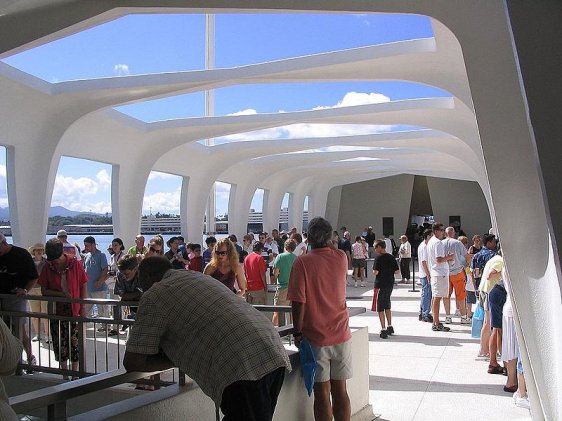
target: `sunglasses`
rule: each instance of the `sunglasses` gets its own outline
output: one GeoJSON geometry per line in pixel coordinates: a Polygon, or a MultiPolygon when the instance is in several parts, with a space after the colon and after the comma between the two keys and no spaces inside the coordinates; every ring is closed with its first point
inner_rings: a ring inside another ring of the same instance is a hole
{"type": "Polygon", "coordinates": [[[219,256],[225,256],[229,253],[226,251],[218,251],[215,253],[219,256]]]}
{"type": "Polygon", "coordinates": [[[151,252],[157,252],[157,253],[161,252],[161,249],[155,249],[155,248],[151,246],[149,249],[151,252]]]}

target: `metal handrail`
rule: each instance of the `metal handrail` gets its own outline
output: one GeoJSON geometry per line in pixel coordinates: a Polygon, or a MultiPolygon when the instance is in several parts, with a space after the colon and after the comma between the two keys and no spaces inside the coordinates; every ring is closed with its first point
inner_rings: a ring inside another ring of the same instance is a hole
{"type": "Polygon", "coordinates": [[[67,400],[87,394],[95,392],[126,383],[131,383],[146,377],[160,374],[166,370],[150,372],[127,372],[123,369],[95,375],[68,383],[65,383],[44,388],[9,398],[9,403],[16,413],[28,413],[33,410],[46,407],[48,408],[48,420],[63,420],[67,418],[66,409],[66,404],[67,400]]]}
{"type": "MultiPolygon", "coordinates": [[[[67,400],[86,394],[95,392],[125,383],[136,382],[150,376],[158,375],[167,370],[151,372],[126,372],[123,368],[113,371],[89,376],[69,383],[65,383],[40,389],[10,398],[9,403],[17,413],[27,413],[35,409],[47,407],[48,411],[48,420],[67,420],[67,400]]],[[[281,313],[287,313],[291,311],[291,306],[255,305],[256,309],[263,311],[277,311],[281,313]]],[[[292,324],[277,328],[280,337],[284,337],[292,334],[294,329],[292,324]]],[[[80,319],[81,324],[88,319],[51,315],[48,317],[58,320],[69,321],[76,321],[80,319]]],[[[0,314],[29,317],[33,315],[46,316],[42,313],[0,312],[0,314]]],[[[350,317],[367,312],[364,307],[348,307],[350,317]]],[[[185,376],[180,370],[179,377],[179,385],[185,385],[185,376]]],[[[95,301],[115,301],[122,303],[116,300],[91,300],[95,301]]],[[[44,371],[57,371],[52,369],[44,371]]],[[[139,305],[136,301],[132,304],[139,305]]],[[[91,373],[80,373],[87,375],[91,373]]],[[[106,319],[112,322],[113,319],[106,319]]],[[[100,319],[92,319],[98,321],[100,319]]]]}

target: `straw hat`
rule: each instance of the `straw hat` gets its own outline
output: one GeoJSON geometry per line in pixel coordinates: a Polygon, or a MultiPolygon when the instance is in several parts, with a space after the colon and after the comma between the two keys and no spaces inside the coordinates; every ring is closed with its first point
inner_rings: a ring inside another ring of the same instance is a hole
{"type": "Polygon", "coordinates": [[[32,246],[28,248],[28,251],[33,255],[36,250],[40,249],[44,251],[45,251],[45,248],[44,244],[41,243],[37,243],[32,246]]]}

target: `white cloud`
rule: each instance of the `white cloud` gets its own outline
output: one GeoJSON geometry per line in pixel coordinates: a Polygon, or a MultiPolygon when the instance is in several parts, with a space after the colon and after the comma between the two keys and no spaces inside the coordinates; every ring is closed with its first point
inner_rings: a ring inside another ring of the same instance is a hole
{"type": "Polygon", "coordinates": [[[115,64],[113,68],[114,74],[118,76],[126,76],[130,74],[129,66],[126,64],[115,64]]]}
{"type": "Polygon", "coordinates": [[[86,177],[73,178],[61,175],[57,175],[55,181],[53,196],[53,200],[56,198],[62,200],[66,197],[81,195],[92,195],[97,193],[99,189],[98,183],[93,179],[86,177]]]}
{"type": "Polygon", "coordinates": [[[157,212],[175,214],[180,214],[180,205],[181,187],[172,192],[158,192],[144,196],[143,203],[143,213],[148,214],[151,210],[153,214],[157,212]]]}
{"type": "Polygon", "coordinates": [[[111,186],[111,176],[106,169],[102,169],[96,174],[96,178],[100,186],[104,188],[107,188],[111,186]]]}
{"type": "Polygon", "coordinates": [[[390,102],[390,98],[383,94],[377,93],[364,93],[351,91],[345,94],[342,100],[338,101],[335,105],[331,106],[322,106],[314,107],[313,110],[329,109],[371,104],[376,104],[381,103],[390,102]]]}
{"type": "Polygon", "coordinates": [[[257,110],[253,109],[246,109],[230,114],[226,114],[229,116],[250,115],[254,115],[257,114],[257,110]]]}
{"type": "Polygon", "coordinates": [[[336,104],[335,108],[342,107],[359,105],[374,104],[390,102],[390,98],[383,94],[377,93],[366,93],[348,92],[341,101],[336,104]]]}
{"type": "Polygon", "coordinates": [[[148,178],[149,181],[160,179],[165,180],[179,177],[180,176],[168,173],[167,173],[155,171],[151,171],[148,178]]]}
{"type": "MultiPolygon", "coordinates": [[[[301,123],[290,125],[271,128],[242,133],[234,134],[215,139],[215,143],[219,144],[236,141],[249,141],[267,139],[315,138],[320,137],[350,136],[390,131],[393,126],[385,125],[341,124],[326,124],[301,123]]],[[[356,92],[352,91],[345,94],[343,98],[334,105],[328,106],[317,106],[312,109],[317,110],[339,108],[370,104],[374,104],[390,102],[390,98],[382,94],[373,92],[369,93],[356,92]]],[[[228,115],[248,115],[257,114],[257,111],[253,109],[247,109],[228,115]]]]}
{"type": "Polygon", "coordinates": [[[85,177],[76,178],[60,175],[56,176],[51,204],[54,206],[62,206],[70,210],[83,211],[91,211],[97,213],[102,213],[111,212],[111,205],[110,201],[100,200],[97,196],[100,191],[111,184],[111,179],[106,170],[102,170],[96,174],[96,179],[85,177]]]}

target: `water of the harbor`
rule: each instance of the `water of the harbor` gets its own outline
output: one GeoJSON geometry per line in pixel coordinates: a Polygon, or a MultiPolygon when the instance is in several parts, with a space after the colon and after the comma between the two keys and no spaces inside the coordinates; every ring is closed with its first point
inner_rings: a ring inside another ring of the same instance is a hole
{"type": "MultiPolygon", "coordinates": [[[[115,236],[106,234],[102,235],[94,235],[95,241],[96,239],[97,248],[106,254],[108,261],[110,256],[108,250],[115,236]]],[[[69,233],[67,241],[72,244],[77,243],[82,251],[84,247],[83,239],[89,235],[70,235],[69,233]]],[[[124,244],[125,250],[126,251],[131,247],[135,245],[134,239],[129,239],[121,238],[124,244]]],[[[227,237],[228,234],[215,234],[214,237],[220,239],[227,237]]],[[[207,236],[203,235],[201,239],[201,244],[204,250],[206,246],[204,241],[207,236]]],[[[165,244],[168,240],[175,235],[163,235],[165,244]]],[[[145,235],[145,245],[147,245],[152,235],[145,235]]],[[[12,236],[6,236],[8,243],[12,244],[12,236]]],[[[26,249],[33,244],[26,245],[15,244],[26,249]]],[[[45,241],[55,237],[48,234],[45,238],[45,241]]],[[[167,246],[165,245],[164,250],[168,250],[167,246]]]]}

